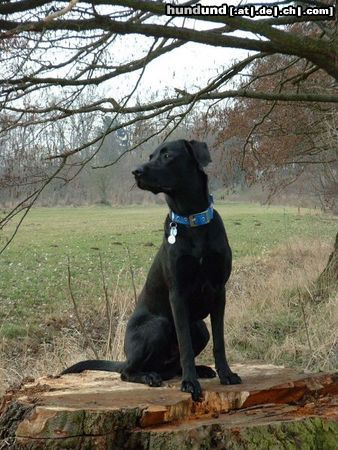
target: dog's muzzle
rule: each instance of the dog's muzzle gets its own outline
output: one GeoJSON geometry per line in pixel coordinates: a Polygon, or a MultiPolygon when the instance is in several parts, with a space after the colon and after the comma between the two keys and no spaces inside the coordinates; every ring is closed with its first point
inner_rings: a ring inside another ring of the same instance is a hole
{"type": "Polygon", "coordinates": [[[134,176],[136,180],[139,180],[142,176],[144,173],[144,169],[141,167],[138,168],[131,172],[134,176]]]}
{"type": "Polygon", "coordinates": [[[155,179],[149,167],[145,165],[146,166],[140,166],[133,171],[132,172],[135,178],[137,184],[140,189],[147,190],[155,194],[162,193],[160,192],[169,193],[174,190],[169,186],[164,186],[155,179]]]}

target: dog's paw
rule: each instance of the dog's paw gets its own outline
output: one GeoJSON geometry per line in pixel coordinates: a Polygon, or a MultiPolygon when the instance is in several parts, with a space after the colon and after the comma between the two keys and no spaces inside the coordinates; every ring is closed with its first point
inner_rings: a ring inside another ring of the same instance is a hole
{"type": "Polygon", "coordinates": [[[223,374],[219,373],[220,383],[224,385],[242,384],[242,381],[239,375],[230,371],[223,374]]]}
{"type": "Polygon", "coordinates": [[[216,373],[212,368],[204,365],[198,365],[197,367],[196,365],[196,370],[198,378],[204,378],[206,379],[211,378],[215,378],[217,374],[216,373]]]}
{"type": "Polygon", "coordinates": [[[160,387],[162,384],[162,379],[160,375],[156,372],[148,372],[144,377],[145,384],[146,384],[152,387],[160,387]]]}
{"type": "Polygon", "coordinates": [[[201,401],[202,397],[202,391],[201,387],[197,379],[193,381],[191,380],[183,380],[181,386],[181,391],[184,392],[191,393],[192,399],[194,401],[201,401]]]}

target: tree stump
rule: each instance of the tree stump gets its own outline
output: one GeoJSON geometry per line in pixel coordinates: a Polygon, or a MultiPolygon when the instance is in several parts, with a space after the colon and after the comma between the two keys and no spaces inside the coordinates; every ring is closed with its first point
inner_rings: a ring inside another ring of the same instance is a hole
{"type": "Polygon", "coordinates": [[[91,371],[59,377],[43,377],[36,380],[27,380],[18,387],[8,391],[3,398],[0,409],[0,449],[48,449],[89,449],[135,449],[139,450],[224,449],[236,450],[243,449],[323,449],[332,450],[338,446],[338,415],[337,404],[338,382],[337,374],[305,374],[292,369],[267,365],[234,365],[233,369],[240,374],[243,380],[243,385],[225,386],[220,385],[218,379],[202,380],[204,399],[200,402],[192,402],[190,395],[179,391],[180,379],[173,379],[158,389],[121,381],[118,374],[91,371]]]}

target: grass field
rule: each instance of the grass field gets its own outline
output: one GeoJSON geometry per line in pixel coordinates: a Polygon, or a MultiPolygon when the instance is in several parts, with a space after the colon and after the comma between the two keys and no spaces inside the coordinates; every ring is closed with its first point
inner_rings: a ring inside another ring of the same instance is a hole
{"type": "MultiPolygon", "coordinates": [[[[133,303],[131,272],[137,289],[141,287],[154,255],[162,240],[162,225],[168,208],[159,206],[133,206],[135,207],[39,208],[33,210],[24,222],[13,242],[0,258],[0,337],[2,341],[2,351],[8,355],[8,349],[22,344],[27,351],[39,348],[71,330],[73,336],[77,337],[78,329],[68,288],[68,259],[70,263],[72,292],[80,310],[84,312],[85,321],[94,343],[102,345],[100,322],[104,321],[106,298],[113,304],[126,294],[128,303],[133,303]]],[[[263,299],[268,308],[266,296],[267,286],[289,298],[297,290],[307,288],[324,266],[337,229],[337,220],[332,217],[320,215],[314,211],[279,207],[264,207],[252,204],[222,203],[215,206],[223,218],[234,255],[234,273],[229,288],[229,307],[230,335],[240,324],[254,335],[250,341],[229,337],[235,344],[234,356],[238,360],[241,356],[258,358],[265,347],[261,341],[268,340],[271,333],[278,332],[277,342],[287,339],[302,325],[305,318],[302,310],[287,310],[273,318],[274,309],[270,306],[271,332],[265,331],[260,319],[263,299]],[[250,310],[249,301],[255,314],[248,319],[242,309],[250,310]],[[289,281],[296,273],[298,278],[290,285],[289,281]],[[281,282],[288,273],[289,280],[281,282]],[[288,288],[288,294],[282,293],[288,288]]],[[[14,225],[0,235],[2,243],[9,237],[13,229],[14,225]]],[[[116,322],[118,326],[119,312],[115,311],[116,322]]]]}

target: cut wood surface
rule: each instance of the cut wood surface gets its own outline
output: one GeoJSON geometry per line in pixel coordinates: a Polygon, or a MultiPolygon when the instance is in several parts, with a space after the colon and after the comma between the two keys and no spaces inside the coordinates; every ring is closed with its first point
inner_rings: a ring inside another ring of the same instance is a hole
{"type": "Polygon", "coordinates": [[[173,379],[159,388],[153,388],[138,384],[123,382],[118,374],[92,371],[55,378],[46,376],[35,380],[27,380],[18,387],[8,390],[2,400],[0,412],[0,449],[179,449],[277,449],[281,448],[328,449],[338,448],[338,416],[337,403],[338,385],[337,374],[304,374],[294,369],[265,365],[234,365],[233,369],[241,375],[244,384],[231,386],[221,386],[218,379],[201,380],[204,398],[201,402],[192,402],[190,395],[180,391],[180,379],[173,379]]]}

